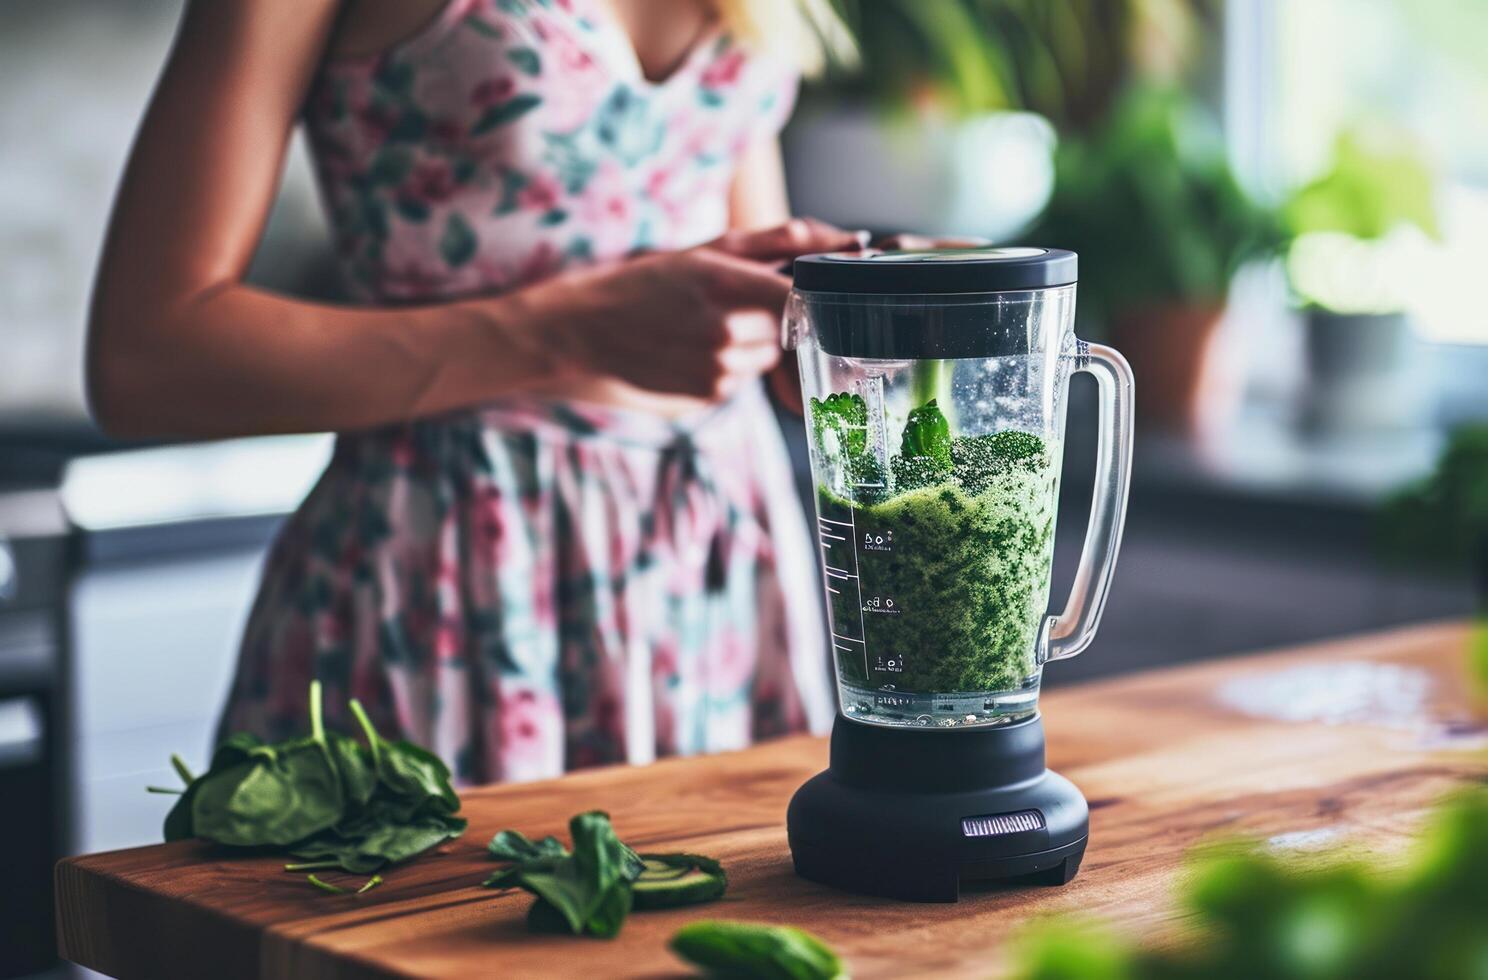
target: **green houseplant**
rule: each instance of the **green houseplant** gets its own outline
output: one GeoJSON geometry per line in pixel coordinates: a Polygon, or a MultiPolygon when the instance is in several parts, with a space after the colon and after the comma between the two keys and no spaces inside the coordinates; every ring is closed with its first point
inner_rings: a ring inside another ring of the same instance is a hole
{"type": "Polygon", "coordinates": [[[1083,321],[1097,329],[1105,326],[1134,366],[1142,385],[1141,409],[1146,420],[1181,429],[1195,428],[1213,408],[1204,401],[1223,389],[1215,341],[1232,277],[1243,263],[1273,251],[1279,238],[1272,213],[1253,201],[1236,181],[1215,124],[1192,98],[1176,88],[1143,86],[1129,89],[1113,107],[1110,117],[1090,134],[1063,140],[1057,155],[1055,193],[1028,239],[1074,249],[1081,254],[1080,301],[1083,321]]]}
{"type": "Polygon", "coordinates": [[[1287,265],[1289,281],[1301,311],[1306,335],[1308,378],[1301,417],[1305,428],[1317,434],[1405,428],[1419,423],[1428,408],[1424,396],[1430,386],[1418,383],[1411,370],[1415,347],[1406,312],[1403,288],[1412,278],[1399,272],[1402,257],[1439,233],[1435,201],[1435,180],[1430,165],[1409,141],[1390,131],[1355,128],[1338,135],[1329,169],[1295,191],[1284,204],[1282,214],[1289,243],[1287,265]]]}
{"type": "Polygon", "coordinates": [[[1083,132],[1106,116],[1114,94],[1127,82],[1177,70],[1189,59],[1212,0],[829,0],[857,50],[851,64],[840,60],[808,88],[784,144],[796,206],[846,226],[1005,238],[1022,231],[1047,201],[1053,182],[1052,156],[1058,135],[1083,132]]]}

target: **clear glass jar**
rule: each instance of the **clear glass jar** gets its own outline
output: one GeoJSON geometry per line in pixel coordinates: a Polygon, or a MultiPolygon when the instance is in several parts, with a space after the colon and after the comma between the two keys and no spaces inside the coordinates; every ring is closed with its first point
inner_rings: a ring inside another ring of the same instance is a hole
{"type": "Polygon", "coordinates": [[[799,259],[785,323],[786,346],[798,351],[841,712],[849,719],[873,724],[950,727],[994,725],[1026,718],[1036,710],[1043,663],[1080,652],[1093,638],[1117,555],[1127,498],[1133,392],[1130,370],[1116,351],[1077,340],[1073,333],[1075,256],[1042,248],[843,253],[799,259]],[[1100,386],[1101,437],[1092,515],[1075,584],[1062,614],[1047,616],[1068,384],[1075,371],[1092,373],[1100,386]]]}

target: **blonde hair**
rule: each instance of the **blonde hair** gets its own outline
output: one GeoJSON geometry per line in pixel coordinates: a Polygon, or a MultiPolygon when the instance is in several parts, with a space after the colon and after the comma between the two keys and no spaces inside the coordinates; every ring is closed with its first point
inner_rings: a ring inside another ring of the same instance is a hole
{"type": "Polygon", "coordinates": [[[734,35],[747,44],[764,49],[794,64],[806,75],[818,74],[829,64],[850,64],[856,60],[856,48],[847,29],[828,0],[714,0],[719,16],[734,35]]]}

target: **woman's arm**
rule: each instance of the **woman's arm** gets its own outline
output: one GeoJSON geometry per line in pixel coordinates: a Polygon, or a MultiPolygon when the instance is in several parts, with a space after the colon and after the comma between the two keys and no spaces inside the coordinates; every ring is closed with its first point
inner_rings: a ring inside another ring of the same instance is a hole
{"type": "MultiPolygon", "coordinates": [[[[250,287],[242,282],[274,196],[291,130],[337,14],[338,0],[195,1],[189,5],[171,56],[141,128],[120,189],[95,286],[88,341],[89,391],[96,419],[115,435],[196,437],[295,431],[353,430],[471,406],[517,390],[562,392],[579,379],[608,375],[649,390],[715,399],[774,361],[774,327],[789,284],[755,253],[781,235],[746,236],[723,247],[665,254],[567,274],[503,296],[413,308],[362,309],[303,302],[250,287]]],[[[824,231],[795,250],[835,247],[841,233],[824,231]]]]}
{"type": "Polygon", "coordinates": [[[275,194],[294,121],[337,14],[338,0],[256,0],[252,3],[199,2],[189,4],[170,58],[136,140],[115,206],[94,293],[88,344],[89,389],[95,415],[107,430],[122,435],[213,435],[356,428],[453,408],[506,389],[553,381],[560,370],[527,323],[527,301],[460,303],[409,310],[367,311],[290,300],[241,283],[275,194]]]}

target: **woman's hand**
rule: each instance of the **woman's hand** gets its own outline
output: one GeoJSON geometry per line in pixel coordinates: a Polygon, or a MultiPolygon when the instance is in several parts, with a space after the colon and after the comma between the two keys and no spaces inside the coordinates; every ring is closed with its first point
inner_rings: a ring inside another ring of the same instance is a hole
{"type": "Polygon", "coordinates": [[[791,280],[776,269],[780,261],[805,253],[858,247],[860,236],[821,223],[795,219],[774,228],[753,232],[729,232],[709,244],[679,252],[654,254],[554,281],[554,287],[568,289],[578,302],[553,322],[558,349],[571,365],[587,375],[609,375],[650,391],[715,400],[726,399],[746,383],[769,371],[780,359],[780,321],[791,280]]]}

